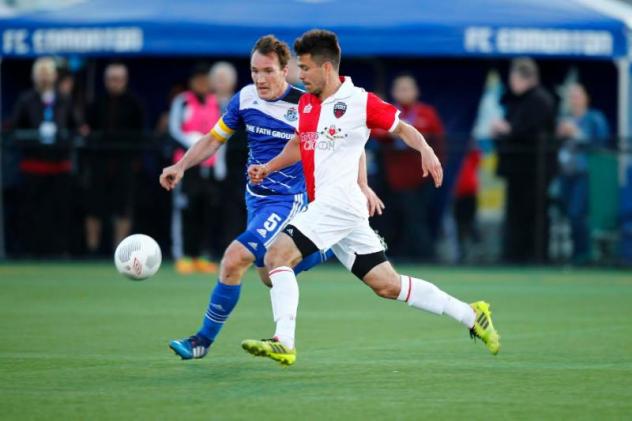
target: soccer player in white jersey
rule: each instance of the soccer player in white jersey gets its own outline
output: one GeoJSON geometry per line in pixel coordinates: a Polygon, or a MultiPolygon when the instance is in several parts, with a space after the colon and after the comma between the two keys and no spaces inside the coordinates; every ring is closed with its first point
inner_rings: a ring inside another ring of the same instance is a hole
{"type": "Polygon", "coordinates": [[[303,34],[294,44],[300,70],[300,77],[309,93],[302,96],[298,105],[299,118],[297,134],[276,157],[266,163],[249,166],[249,177],[254,184],[259,183],[285,167],[302,160],[310,203],[306,211],[296,215],[268,248],[264,261],[272,283],[271,298],[276,331],[272,339],[242,341],[242,347],[251,354],[268,357],[287,366],[296,361],[295,332],[299,292],[293,267],[304,257],[316,251],[331,248],[346,268],[363,281],[379,296],[404,302],[412,307],[440,315],[447,315],[465,326],[472,337],[481,339],[493,355],[500,350],[499,336],[493,326],[488,303],[481,301],[470,304],[460,301],[425,280],[398,273],[386,258],[382,241],[369,225],[365,198],[357,185],[358,162],[372,128],[388,130],[419,152],[424,176],[431,175],[437,188],[441,185],[443,176],[442,167],[435,153],[416,129],[398,118],[399,111],[373,94],[354,86],[350,77],[339,77],[340,49],[335,33],[323,30],[312,30],[303,34]]]}
{"type": "MultiPolygon", "coordinates": [[[[165,168],[160,177],[160,184],[169,191],[181,180],[186,170],[202,162],[215,153],[230,138],[234,131],[242,128],[246,129],[249,150],[248,164],[265,162],[278,154],[295,132],[298,117],[297,104],[302,92],[286,82],[287,66],[290,56],[289,46],[271,35],[261,37],[256,43],[251,53],[251,72],[253,83],[242,88],[230,101],[225,112],[212,130],[197,141],[175,165],[165,168]]],[[[263,282],[270,285],[267,273],[262,267],[266,248],[294,214],[303,209],[307,200],[303,175],[300,165],[292,165],[268,178],[265,183],[247,184],[245,196],[248,214],[247,228],[226,249],[220,265],[219,278],[212,292],[200,329],[192,336],[171,341],[169,346],[177,355],[186,360],[204,357],[239,300],[242,278],[245,271],[254,263],[263,282]]],[[[383,205],[367,184],[365,157],[362,155],[357,180],[369,202],[370,212],[380,213],[383,205]]],[[[326,258],[328,251],[317,251],[294,268],[297,272],[311,268],[326,258]]]]}

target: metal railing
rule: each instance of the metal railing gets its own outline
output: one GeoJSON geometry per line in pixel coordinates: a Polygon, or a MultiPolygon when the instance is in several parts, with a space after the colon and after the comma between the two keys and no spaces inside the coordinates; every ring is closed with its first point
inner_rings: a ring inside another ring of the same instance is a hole
{"type": "MultiPolygon", "coordinates": [[[[405,191],[393,189],[386,174],[388,148],[373,145],[371,154],[374,171],[369,180],[388,205],[385,214],[371,222],[392,246],[389,252],[393,257],[417,261],[483,263],[566,263],[611,265],[632,262],[632,171],[627,163],[632,162],[630,150],[584,148],[576,151],[585,167],[577,174],[564,174],[558,161],[559,141],[551,141],[528,153],[523,150],[505,150],[500,158],[529,163],[527,173],[497,175],[499,154],[493,150],[483,151],[474,174],[477,190],[457,194],[455,187],[459,181],[466,152],[462,136],[445,138],[446,185],[437,191],[423,184],[405,191]],[[507,211],[519,214],[523,210],[507,202],[518,195],[512,189],[522,187],[534,207],[528,223],[513,221],[507,211]],[[578,256],[577,249],[582,223],[588,232],[588,252],[578,256]],[[422,251],[409,236],[422,236],[417,241],[429,241],[431,246],[422,251]],[[408,204],[426,206],[429,210],[411,214],[408,204]],[[573,200],[584,202],[586,209],[569,208],[573,200]],[[511,246],[527,255],[511,256],[511,246]],[[586,190],[573,193],[573,188],[586,190]]],[[[52,144],[43,144],[37,131],[3,132],[0,150],[2,162],[2,197],[0,201],[0,216],[4,221],[0,235],[0,257],[17,258],[39,255],[23,245],[23,239],[31,235],[29,227],[21,221],[30,205],[24,202],[37,193],[28,190],[34,174],[38,177],[60,177],[60,183],[70,183],[70,193],[58,199],[69,201],[60,206],[70,214],[67,249],[44,253],[44,257],[52,256],[79,257],[86,253],[83,227],[86,214],[86,195],[95,193],[86,177],[94,160],[122,160],[129,163],[134,185],[133,230],[143,229],[156,237],[163,246],[169,248],[172,201],[169,194],[159,188],[157,180],[163,166],[169,165],[175,144],[168,136],[134,132],[96,133],[83,137],[73,133],[60,133],[52,144]],[[29,162],[69,162],[66,166],[24,165],[29,162]],[[162,218],[148,218],[147,211],[162,218]]],[[[243,163],[248,152],[243,144],[232,151],[239,165],[224,182],[221,192],[242,191],[245,178],[243,163]]],[[[242,200],[238,212],[245,212],[242,200]]],[[[31,207],[30,212],[37,217],[37,212],[31,207]]],[[[238,206],[234,200],[228,206],[238,206]]],[[[42,242],[51,240],[42,236],[42,242]]]]}

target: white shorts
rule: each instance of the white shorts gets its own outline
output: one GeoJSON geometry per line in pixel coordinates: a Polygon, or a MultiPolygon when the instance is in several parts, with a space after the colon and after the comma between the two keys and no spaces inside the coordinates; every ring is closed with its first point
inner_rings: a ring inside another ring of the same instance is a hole
{"type": "Polygon", "coordinates": [[[317,201],[308,204],[307,210],[296,215],[289,223],[295,227],[306,237],[314,243],[318,249],[323,250],[331,248],[338,260],[350,271],[357,255],[364,255],[384,251],[385,247],[381,238],[370,226],[367,218],[362,218],[351,212],[347,212],[317,201]]]}

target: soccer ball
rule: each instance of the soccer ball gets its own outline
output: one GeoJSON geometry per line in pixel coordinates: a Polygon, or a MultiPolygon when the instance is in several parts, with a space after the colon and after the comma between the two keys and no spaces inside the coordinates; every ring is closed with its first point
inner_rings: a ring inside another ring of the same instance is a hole
{"type": "Polygon", "coordinates": [[[160,248],[156,241],[149,236],[142,234],[134,234],[125,238],[117,247],[115,251],[114,258],[115,266],[120,273],[134,280],[142,280],[151,277],[157,272],[160,267],[162,256],[160,248]]]}

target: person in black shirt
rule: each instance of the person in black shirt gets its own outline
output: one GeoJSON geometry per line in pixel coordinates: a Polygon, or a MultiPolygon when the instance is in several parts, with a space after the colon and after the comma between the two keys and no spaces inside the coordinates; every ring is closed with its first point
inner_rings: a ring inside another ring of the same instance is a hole
{"type": "Polygon", "coordinates": [[[505,261],[519,263],[532,261],[541,262],[547,258],[548,239],[547,191],[550,179],[555,170],[553,147],[556,111],[556,105],[553,96],[539,85],[539,74],[537,64],[532,60],[525,57],[512,61],[509,80],[510,91],[503,100],[506,110],[505,119],[494,122],[492,129],[496,142],[499,158],[497,173],[505,178],[507,184],[506,197],[504,243],[503,248],[505,261]]]}
{"type": "Polygon", "coordinates": [[[134,164],[136,154],[133,148],[140,138],[140,134],[144,126],[144,110],[139,99],[127,90],[128,80],[127,66],[119,63],[114,63],[107,66],[104,73],[105,93],[101,96],[87,109],[87,127],[83,128],[84,133],[90,133],[88,143],[91,152],[88,156],[87,176],[88,194],[86,225],[86,243],[89,253],[97,254],[102,246],[101,242],[103,221],[111,217],[113,225],[113,245],[117,244],[130,233],[131,227],[134,164]]]}

